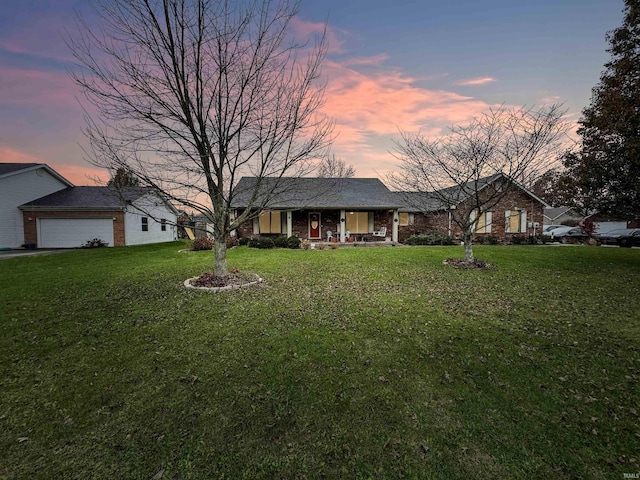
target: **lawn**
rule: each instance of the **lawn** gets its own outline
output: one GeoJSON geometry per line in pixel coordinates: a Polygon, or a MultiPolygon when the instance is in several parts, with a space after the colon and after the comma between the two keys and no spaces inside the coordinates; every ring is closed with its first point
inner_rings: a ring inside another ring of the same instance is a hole
{"type": "Polygon", "coordinates": [[[314,251],[235,249],[229,252],[229,267],[261,274],[266,283],[247,290],[212,294],[184,289],[183,280],[212,269],[211,252],[178,253],[181,243],[151,246],[90,250],[0,261],[0,478],[193,479],[212,478],[346,478],[513,479],[619,478],[640,472],[640,250],[594,247],[475,247],[476,256],[497,266],[487,270],[458,270],[441,263],[448,257],[462,255],[462,247],[360,248],[314,251]]]}

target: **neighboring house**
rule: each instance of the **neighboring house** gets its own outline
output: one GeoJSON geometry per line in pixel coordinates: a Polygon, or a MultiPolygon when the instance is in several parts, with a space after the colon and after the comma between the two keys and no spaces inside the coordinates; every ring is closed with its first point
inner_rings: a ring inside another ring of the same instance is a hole
{"type": "Polygon", "coordinates": [[[22,204],[69,187],[73,187],[72,183],[67,180],[45,164],[29,163],[0,163],[0,248],[18,248],[25,244],[23,220],[23,215],[19,208],[22,204]]]}
{"type": "Polygon", "coordinates": [[[544,208],[544,221],[543,226],[552,225],[560,225],[571,224],[575,225],[583,219],[572,207],[566,206],[562,206],[560,207],[544,208]]]}
{"type": "Polygon", "coordinates": [[[19,207],[22,212],[25,242],[34,244],[40,248],[70,248],[79,247],[88,240],[99,238],[110,246],[137,245],[172,241],[177,239],[176,226],[178,212],[172,205],[152,189],[140,187],[124,187],[120,189],[96,186],[70,187],[24,204],[19,207]]]}
{"type": "Polygon", "coordinates": [[[385,185],[378,178],[348,178],[342,179],[320,178],[287,178],[276,181],[272,178],[243,177],[235,188],[231,206],[236,218],[247,206],[265,204],[256,218],[241,225],[236,232],[239,237],[272,236],[284,235],[319,241],[328,240],[331,236],[344,243],[348,235],[358,240],[387,239],[393,241],[398,241],[398,209],[400,205],[385,185]],[[264,192],[269,192],[270,199],[266,204],[264,192]],[[260,192],[252,199],[256,191],[260,192]],[[260,186],[256,188],[259,180],[260,186]]]}
{"type": "MultiPolygon", "coordinates": [[[[475,192],[477,187],[470,185],[463,188],[456,186],[441,190],[437,196],[414,192],[394,192],[399,202],[406,206],[399,209],[399,228],[401,241],[412,235],[437,230],[452,236],[461,236],[462,232],[454,221],[455,211],[464,206],[471,196],[463,192],[475,192]],[[443,203],[442,198],[451,198],[450,202],[443,203]]],[[[476,218],[475,236],[491,236],[499,238],[503,241],[508,241],[515,235],[538,235],[542,229],[543,211],[547,204],[527,189],[515,182],[511,182],[511,191],[487,211],[471,213],[476,218]]],[[[485,189],[502,188],[501,174],[496,174],[478,180],[477,190],[481,196],[485,189]]]]}

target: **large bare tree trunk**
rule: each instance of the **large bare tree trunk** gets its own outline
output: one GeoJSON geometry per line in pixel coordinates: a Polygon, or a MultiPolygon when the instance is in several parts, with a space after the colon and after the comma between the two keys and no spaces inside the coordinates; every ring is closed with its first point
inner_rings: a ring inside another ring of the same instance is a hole
{"type": "Polygon", "coordinates": [[[472,244],[472,233],[466,230],[463,235],[464,249],[464,260],[467,262],[471,262],[474,260],[472,244]]]}
{"type": "Polygon", "coordinates": [[[220,276],[224,275],[228,272],[227,265],[227,250],[225,242],[215,241],[214,246],[214,274],[220,276]]]}

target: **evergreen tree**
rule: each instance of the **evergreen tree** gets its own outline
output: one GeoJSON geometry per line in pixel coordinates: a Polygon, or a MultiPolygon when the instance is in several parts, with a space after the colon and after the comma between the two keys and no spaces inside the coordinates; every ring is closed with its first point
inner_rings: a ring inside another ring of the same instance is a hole
{"type": "Polygon", "coordinates": [[[594,87],[590,106],[584,109],[578,133],[582,138],[580,151],[565,155],[564,162],[570,182],[575,205],[584,209],[596,209],[602,212],[636,217],[640,215],[640,0],[625,0],[625,17],[622,26],[607,34],[607,39],[610,44],[608,51],[612,57],[601,76],[599,84],[594,87]]]}
{"type": "Polygon", "coordinates": [[[115,175],[108,181],[107,186],[122,187],[135,186],[139,186],[140,182],[134,175],[123,168],[117,168],[115,175]]]}

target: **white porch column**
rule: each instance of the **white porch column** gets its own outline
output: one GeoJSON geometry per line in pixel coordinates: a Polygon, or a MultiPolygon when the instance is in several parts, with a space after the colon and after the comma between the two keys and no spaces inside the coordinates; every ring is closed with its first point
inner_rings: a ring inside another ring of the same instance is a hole
{"type": "Polygon", "coordinates": [[[287,228],[287,236],[288,238],[292,237],[292,212],[291,210],[287,210],[286,214],[287,228]]]}
{"type": "MultiPolygon", "coordinates": [[[[229,215],[230,219],[230,223],[232,223],[235,221],[236,215],[236,210],[232,210],[229,215]]],[[[229,236],[234,237],[238,234],[237,233],[236,229],[232,229],[229,236]]]]}
{"type": "Polygon", "coordinates": [[[394,242],[398,242],[398,234],[399,220],[399,216],[398,209],[394,209],[393,211],[392,240],[394,242]]]}
{"type": "Polygon", "coordinates": [[[345,235],[346,225],[346,212],[343,208],[340,211],[340,220],[339,218],[340,226],[340,243],[344,243],[346,239],[345,235]]]}

